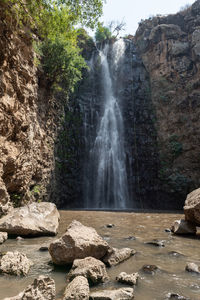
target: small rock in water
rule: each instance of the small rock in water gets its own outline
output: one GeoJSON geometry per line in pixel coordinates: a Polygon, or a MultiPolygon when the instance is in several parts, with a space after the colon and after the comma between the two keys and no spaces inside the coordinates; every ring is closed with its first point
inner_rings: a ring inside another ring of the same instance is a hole
{"type": "Polygon", "coordinates": [[[39,249],[39,251],[43,252],[48,251],[48,246],[41,246],[39,249]]]}
{"type": "Polygon", "coordinates": [[[102,259],[105,264],[110,267],[116,265],[125,260],[129,258],[137,252],[133,249],[129,248],[116,249],[118,248],[114,248],[102,259]]]}
{"type": "Polygon", "coordinates": [[[131,299],[130,300],[134,299],[134,292],[133,288],[120,288],[122,289],[110,290],[104,290],[90,293],[90,298],[88,299],[95,300],[127,300],[131,299]]]}
{"type": "Polygon", "coordinates": [[[146,244],[158,247],[165,247],[165,240],[160,240],[154,239],[154,240],[147,242],[144,243],[146,244]]]}
{"type": "Polygon", "coordinates": [[[0,264],[0,272],[12,275],[20,276],[21,275],[27,275],[32,264],[32,263],[26,256],[26,255],[17,251],[13,252],[8,252],[1,257],[0,264]]]}
{"type": "Polygon", "coordinates": [[[92,257],[86,257],[88,258],[74,260],[72,267],[70,271],[67,276],[67,279],[71,280],[78,276],[82,276],[86,278],[91,282],[94,284],[101,283],[107,281],[109,277],[108,277],[106,269],[104,263],[101,261],[92,257]]]}
{"type": "Polygon", "coordinates": [[[7,232],[0,232],[0,244],[2,244],[8,239],[8,235],[7,232]]]}
{"type": "Polygon", "coordinates": [[[183,254],[175,251],[172,251],[168,252],[168,255],[175,257],[179,257],[184,256],[183,254]]]}
{"type": "Polygon", "coordinates": [[[179,295],[179,294],[174,293],[170,293],[167,295],[167,299],[176,300],[190,300],[190,299],[184,296],[179,295]]]}
{"type": "Polygon", "coordinates": [[[186,234],[184,235],[190,234],[195,235],[196,233],[196,226],[193,224],[187,221],[180,219],[182,220],[178,220],[174,221],[173,226],[172,224],[171,230],[174,234],[178,234],[182,235],[186,234]]]}
{"type": "Polygon", "coordinates": [[[148,274],[150,274],[154,275],[155,273],[158,269],[159,268],[155,265],[145,265],[142,267],[142,271],[148,274]]]}
{"type": "Polygon", "coordinates": [[[186,271],[191,272],[198,274],[200,274],[200,268],[197,264],[193,263],[188,263],[185,268],[186,271]]]}
{"type": "Polygon", "coordinates": [[[63,299],[61,300],[89,300],[89,286],[88,281],[85,277],[81,276],[78,276],[72,280],[68,285],[65,290],[63,299]]]}
{"type": "Polygon", "coordinates": [[[136,240],[136,237],[132,236],[130,236],[124,239],[128,240],[136,240]]]}
{"type": "Polygon", "coordinates": [[[112,228],[116,225],[112,224],[107,224],[106,227],[108,228],[112,228]]]}
{"type": "Polygon", "coordinates": [[[17,239],[16,240],[20,241],[25,239],[19,236],[15,238],[17,239]]]}
{"type": "Polygon", "coordinates": [[[171,231],[171,229],[167,228],[166,227],[165,232],[170,233],[171,231]]]}
{"type": "Polygon", "coordinates": [[[139,279],[139,274],[137,273],[128,274],[125,272],[121,272],[116,278],[117,281],[123,283],[125,283],[131,285],[136,285],[137,283],[138,277],[139,279]]]}

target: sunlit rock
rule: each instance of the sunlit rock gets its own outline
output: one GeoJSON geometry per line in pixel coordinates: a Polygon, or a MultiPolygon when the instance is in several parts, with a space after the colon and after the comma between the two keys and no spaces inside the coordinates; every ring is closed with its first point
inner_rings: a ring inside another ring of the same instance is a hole
{"type": "Polygon", "coordinates": [[[196,226],[193,224],[187,221],[183,220],[176,220],[175,222],[174,220],[173,226],[172,224],[171,231],[175,234],[194,234],[195,236],[196,232],[196,226]]]}
{"type": "Polygon", "coordinates": [[[129,300],[134,299],[134,292],[133,288],[120,288],[122,289],[110,290],[106,290],[95,292],[90,293],[90,299],[93,300],[129,300]]]}
{"type": "Polygon", "coordinates": [[[137,273],[128,274],[125,272],[121,272],[116,278],[117,281],[121,283],[124,283],[130,285],[136,285],[137,283],[138,277],[139,279],[139,274],[137,273]]]}
{"type": "Polygon", "coordinates": [[[88,300],[89,298],[89,286],[88,281],[85,277],[81,276],[77,276],[68,284],[65,290],[63,300],[88,300]]]}
{"type": "Polygon", "coordinates": [[[118,248],[114,248],[109,250],[107,255],[103,258],[103,262],[108,266],[110,267],[118,264],[129,258],[134,255],[135,255],[136,251],[134,249],[128,248],[116,249],[118,248]]]}
{"type": "Polygon", "coordinates": [[[0,260],[0,272],[6,274],[14,275],[18,276],[23,275],[27,275],[32,264],[32,263],[26,256],[26,255],[17,251],[13,252],[8,252],[1,257],[0,260]]]}
{"type": "Polygon", "coordinates": [[[200,226],[200,188],[198,189],[197,189],[188,194],[186,199],[184,208],[185,220],[190,222],[198,226],[200,226]]]}
{"type": "Polygon", "coordinates": [[[5,232],[0,232],[0,244],[2,244],[7,240],[8,236],[9,235],[5,232]]]}

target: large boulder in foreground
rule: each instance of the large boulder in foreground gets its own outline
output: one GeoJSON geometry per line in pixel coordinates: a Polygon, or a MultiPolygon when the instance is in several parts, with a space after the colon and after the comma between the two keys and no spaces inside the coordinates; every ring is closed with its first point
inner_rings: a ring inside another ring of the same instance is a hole
{"type": "Polygon", "coordinates": [[[95,300],[129,300],[134,299],[134,292],[133,288],[120,288],[122,289],[110,290],[106,290],[94,292],[90,293],[90,298],[88,299],[95,300]]]}
{"type": "Polygon", "coordinates": [[[71,280],[76,277],[79,276],[83,276],[88,279],[89,282],[93,284],[102,283],[107,281],[108,277],[104,263],[97,259],[92,257],[86,257],[88,258],[74,260],[74,262],[70,271],[67,277],[71,280]]]}
{"type": "Polygon", "coordinates": [[[82,276],[78,276],[72,280],[68,285],[65,290],[63,300],[89,300],[89,286],[88,282],[86,278],[82,276]]]}
{"type": "Polygon", "coordinates": [[[188,194],[185,203],[184,210],[185,216],[185,220],[190,222],[196,225],[196,226],[200,226],[200,188],[198,189],[197,189],[188,194]]]}
{"type": "Polygon", "coordinates": [[[65,234],[59,239],[51,243],[49,247],[49,251],[51,256],[54,263],[60,265],[67,264],[71,264],[76,259],[82,259],[90,256],[95,258],[100,259],[106,254],[109,248],[109,244],[99,236],[94,228],[88,227],[75,220],[69,225],[65,234]]]}
{"type": "Polygon", "coordinates": [[[60,216],[55,204],[47,202],[43,202],[39,203],[33,203],[23,207],[13,209],[9,214],[0,219],[0,230],[8,233],[9,234],[24,236],[29,235],[37,236],[42,235],[56,235],[59,223],[60,216]]]}
{"type": "Polygon", "coordinates": [[[14,297],[6,298],[3,300],[55,300],[56,293],[55,284],[54,280],[47,276],[42,275],[38,277],[40,278],[35,279],[33,283],[30,285],[22,292],[18,295],[14,297]]]}
{"type": "Polygon", "coordinates": [[[32,263],[26,256],[26,255],[17,251],[13,252],[8,252],[1,257],[0,260],[0,273],[2,273],[19,276],[23,275],[27,275],[28,272],[32,264],[32,263]]]}

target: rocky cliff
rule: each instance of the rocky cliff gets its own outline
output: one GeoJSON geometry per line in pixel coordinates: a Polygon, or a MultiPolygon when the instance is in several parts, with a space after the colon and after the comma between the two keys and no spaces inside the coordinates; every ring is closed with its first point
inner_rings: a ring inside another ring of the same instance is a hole
{"type": "Polygon", "coordinates": [[[7,210],[8,202],[16,206],[31,200],[39,200],[48,199],[51,187],[49,185],[54,167],[54,141],[57,134],[58,113],[59,109],[58,105],[49,93],[48,88],[44,80],[39,80],[39,76],[36,66],[36,59],[32,45],[32,38],[33,36],[28,28],[21,30],[17,26],[16,21],[10,14],[6,13],[5,7],[2,3],[0,6],[0,105],[0,197],[1,211],[7,210]]]}
{"type": "Polygon", "coordinates": [[[198,0],[190,7],[174,15],[163,16],[157,16],[141,22],[138,29],[134,40],[150,78],[150,93],[156,116],[154,121],[158,136],[158,147],[160,159],[159,174],[160,185],[159,202],[166,202],[165,208],[171,203],[169,206],[179,208],[181,207],[188,192],[200,185],[200,158],[199,154],[200,144],[200,44],[200,1],[198,0]]]}

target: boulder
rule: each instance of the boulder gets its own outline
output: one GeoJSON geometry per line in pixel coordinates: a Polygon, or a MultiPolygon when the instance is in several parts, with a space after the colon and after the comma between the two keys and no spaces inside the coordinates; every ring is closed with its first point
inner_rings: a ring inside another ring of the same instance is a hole
{"type": "Polygon", "coordinates": [[[129,258],[137,252],[133,249],[129,248],[116,249],[118,248],[113,248],[112,250],[108,252],[106,256],[103,258],[103,262],[108,266],[110,267],[118,264],[129,258]]]}
{"type": "Polygon", "coordinates": [[[185,220],[190,222],[198,226],[200,226],[200,188],[198,189],[197,189],[188,194],[186,199],[184,208],[185,220]]]}
{"type": "Polygon", "coordinates": [[[32,264],[32,263],[26,256],[26,255],[17,251],[13,252],[8,252],[1,257],[0,260],[0,272],[12,275],[20,276],[21,275],[27,275],[32,264]]]}
{"type": "Polygon", "coordinates": [[[38,277],[40,278],[35,279],[33,283],[30,285],[22,292],[18,295],[14,297],[8,298],[3,299],[5,300],[55,300],[56,291],[55,288],[55,284],[54,280],[47,276],[42,275],[38,277]]]}
{"type": "Polygon", "coordinates": [[[106,290],[94,292],[90,293],[90,300],[129,300],[134,299],[134,292],[133,288],[120,288],[122,289],[110,290],[106,290]]]}
{"type": "Polygon", "coordinates": [[[137,273],[128,274],[125,272],[121,272],[116,278],[116,279],[118,282],[127,284],[132,285],[136,285],[137,283],[138,277],[139,279],[139,274],[137,273]]]}
{"type": "Polygon", "coordinates": [[[7,240],[8,236],[9,235],[5,232],[0,232],[0,244],[2,244],[7,240]]]}
{"type": "Polygon", "coordinates": [[[9,214],[0,219],[0,231],[6,232],[9,234],[26,236],[24,235],[32,235],[36,236],[43,235],[56,235],[59,223],[59,213],[54,203],[42,202],[40,203],[33,203],[23,207],[13,209],[9,214]]]}
{"type": "Polygon", "coordinates": [[[88,257],[83,259],[78,259],[74,260],[74,262],[70,271],[67,277],[68,278],[71,280],[77,276],[81,276],[85,277],[93,284],[101,283],[107,281],[108,279],[108,277],[104,263],[92,257],[88,257]]]}
{"type": "Polygon", "coordinates": [[[51,256],[54,263],[59,265],[66,264],[71,264],[76,259],[82,259],[90,256],[95,258],[100,259],[106,254],[109,248],[108,243],[101,238],[97,233],[95,229],[90,227],[85,226],[79,222],[74,220],[69,226],[65,234],[59,239],[51,243],[49,247],[49,251],[51,256]]]}
{"type": "Polygon", "coordinates": [[[195,235],[196,233],[196,226],[193,224],[187,221],[183,220],[175,220],[171,228],[171,231],[175,234],[191,234],[195,235]]]}
{"type": "Polygon", "coordinates": [[[185,268],[186,271],[191,272],[198,274],[200,274],[200,268],[197,264],[193,263],[188,263],[185,268]]]}
{"type": "Polygon", "coordinates": [[[65,290],[63,300],[89,300],[89,286],[88,282],[86,278],[82,276],[77,276],[69,283],[65,290]]]}

